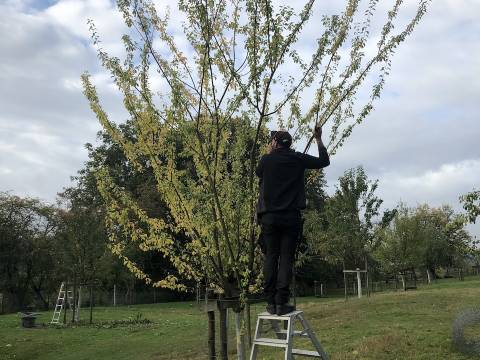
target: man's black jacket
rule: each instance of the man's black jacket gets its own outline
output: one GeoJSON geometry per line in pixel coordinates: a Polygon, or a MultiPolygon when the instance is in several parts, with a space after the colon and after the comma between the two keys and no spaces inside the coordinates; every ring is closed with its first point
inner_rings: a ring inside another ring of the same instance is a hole
{"type": "Polygon", "coordinates": [[[279,148],[266,155],[262,156],[256,169],[256,174],[260,179],[260,192],[257,207],[257,212],[260,218],[264,213],[278,213],[294,211],[298,211],[306,207],[304,176],[305,169],[318,169],[330,165],[329,156],[325,148],[321,147],[319,150],[319,156],[315,157],[310,155],[297,152],[291,149],[279,148]]]}

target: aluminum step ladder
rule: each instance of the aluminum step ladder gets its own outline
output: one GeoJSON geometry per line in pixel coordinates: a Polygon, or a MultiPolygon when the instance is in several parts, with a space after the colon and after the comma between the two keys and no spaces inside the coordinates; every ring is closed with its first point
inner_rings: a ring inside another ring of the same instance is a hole
{"type": "Polygon", "coordinates": [[[306,319],[304,318],[303,311],[298,310],[281,316],[274,315],[264,312],[258,315],[255,334],[251,350],[250,360],[256,360],[259,346],[279,347],[285,349],[284,360],[293,360],[295,356],[300,356],[318,358],[324,360],[328,360],[328,357],[306,319]],[[293,337],[302,337],[309,338],[315,349],[315,351],[299,349],[293,348],[293,337]],[[277,338],[272,338],[262,337],[263,326],[266,321],[270,322],[276,334],[277,338]],[[299,331],[295,330],[295,321],[300,323],[303,330],[299,331]],[[285,330],[280,329],[279,323],[283,323],[285,330]]]}
{"type": "MultiPolygon", "coordinates": [[[[71,309],[74,300],[73,297],[73,291],[69,290],[65,291],[65,284],[66,283],[62,282],[60,288],[51,322],[51,324],[59,324],[61,316],[62,310],[67,311],[65,306],[67,302],[71,309]]],[[[76,308],[75,319],[78,320],[78,305],[76,308]]],[[[80,295],[78,298],[80,299],[80,295]]]]}

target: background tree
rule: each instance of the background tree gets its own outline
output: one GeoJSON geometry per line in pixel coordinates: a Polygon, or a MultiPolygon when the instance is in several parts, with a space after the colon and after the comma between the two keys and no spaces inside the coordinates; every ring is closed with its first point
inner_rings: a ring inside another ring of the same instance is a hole
{"type": "Polygon", "coordinates": [[[419,249],[419,263],[415,265],[426,270],[429,284],[436,276],[436,269],[442,266],[449,266],[449,240],[446,230],[449,214],[452,210],[448,208],[432,209],[426,204],[417,207],[412,215],[417,219],[422,227],[422,231],[418,233],[419,249]]]}
{"type": "Polygon", "coordinates": [[[473,191],[461,196],[460,199],[464,209],[467,213],[467,218],[470,223],[475,223],[477,217],[480,216],[480,190],[473,190],[473,191]]]}
{"type": "Polygon", "coordinates": [[[474,245],[470,236],[465,230],[461,215],[455,214],[451,207],[447,206],[432,208],[425,204],[414,208],[408,208],[401,203],[391,225],[378,231],[379,246],[375,254],[386,272],[401,273],[407,270],[426,270],[429,283],[436,275],[436,269],[443,268],[448,271],[451,267],[462,268],[467,257],[472,253],[474,245]]]}
{"type": "MultiPolygon", "coordinates": [[[[422,262],[421,255],[422,242],[424,226],[416,217],[412,216],[412,211],[401,203],[390,226],[381,229],[376,233],[379,238],[379,244],[375,251],[375,255],[381,264],[385,273],[395,275],[399,273],[404,274],[406,270],[414,269],[422,262]]],[[[405,280],[403,277],[404,286],[405,288],[405,280]]]]}
{"type": "MultiPolygon", "coordinates": [[[[142,288],[142,284],[138,284],[119,258],[112,255],[109,249],[110,243],[105,228],[106,207],[102,197],[98,189],[95,174],[96,169],[106,165],[110,170],[110,174],[114,181],[131,194],[140,207],[151,216],[161,217],[168,220],[169,215],[156,190],[154,174],[151,172],[137,173],[120,148],[105,131],[100,131],[97,135],[98,145],[86,144],[88,152],[88,160],[82,169],[72,178],[73,184],[59,194],[59,200],[65,210],[62,222],[64,231],[59,234],[64,237],[62,250],[69,261],[82,262],[74,248],[86,248],[86,252],[80,252],[81,256],[89,258],[89,278],[101,281],[103,288],[111,289],[114,285],[127,289],[127,294],[132,294],[135,286],[142,288]],[[90,234],[85,241],[81,235],[82,231],[90,234]],[[78,231],[73,231],[75,227],[79,227],[78,231]]],[[[176,269],[160,254],[154,251],[143,251],[127,241],[123,241],[126,245],[125,251],[130,259],[141,265],[143,269],[154,276],[161,277],[176,269]]],[[[126,138],[131,138],[135,137],[131,122],[127,122],[118,128],[126,138]]],[[[69,277],[74,275],[68,270],[69,277]]],[[[179,244],[181,239],[177,237],[179,244]]]]}
{"type": "Polygon", "coordinates": [[[378,185],[378,181],[370,181],[362,167],[346,171],[340,179],[334,195],[328,198],[325,203],[323,212],[306,214],[306,235],[312,247],[311,253],[320,254],[331,263],[350,267],[364,267],[366,258],[374,242],[374,227],[373,218],[379,214],[379,208],[382,202],[375,194],[378,185]]]}
{"type": "Polygon", "coordinates": [[[55,253],[63,257],[62,265],[60,271],[64,279],[69,282],[73,281],[77,284],[84,283],[89,283],[95,280],[98,276],[98,270],[100,262],[104,254],[107,249],[105,241],[105,237],[103,223],[101,215],[97,213],[90,207],[73,207],[67,210],[58,210],[58,229],[57,233],[58,245],[55,253]]]}
{"type": "Polygon", "coordinates": [[[32,304],[37,303],[44,308],[48,307],[49,298],[56,285],[57,274],[55,270],[56,257],[51,255],[55,252],[55,233],[56,229],[55,216],[55,209],[51,206],[43,204],[37,199],[23,198],[5,193],[0,193],[0,289],[12,298],[11,305],[14,309],[21,309],[32,304]]]}

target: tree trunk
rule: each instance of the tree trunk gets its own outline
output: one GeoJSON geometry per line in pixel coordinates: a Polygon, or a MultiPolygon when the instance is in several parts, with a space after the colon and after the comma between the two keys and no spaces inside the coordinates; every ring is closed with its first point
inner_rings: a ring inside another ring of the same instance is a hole
{"type": "Polygon", "coordinates": [[[428,284],[432,284],[431,283],[433,280],[433,276],[431,271],[430,268],[427,268],[427,276],[428,284]]]}
{"type": "Polygon", "coordinates": [[[242,318],[242,312],[235,312],[235,328],[236,332],[237,354],[237,359],[240,360],[245,360],[245,337],[243,333],[241,328],[242,318]]]}
{"type": "Polygon", "coordinates": [[[369,273],[368,262],[367,257],[365,257],[365,261],[366,279],[366,293],[367,297],[370,297],[370,280],[369,273]]]}
{"type": "Polygon", "coordinates": [[[403,291],[406,291],[406,282],[405,275],[403,274],[401,274],[401,279],[402,283],[403,291]]]}
{"type": "Polygon", "coordinates": [[[63,322],[66,326],[67,322],[67,306],[68,300],[67,302],[68,286],[68,282],[65,282],[64,289],[64,299],[62,300],[63,304],[63,308],[64,312],[63,313],[64,317],[63,322]]]}
{"type": "Polygon", "coordinates": [[[91,284],[89,287],[89,300],[90,310],[89,319],[89,323],[92,324],[93,320],[93,287],[91,284]]]}
{"type": "Polygon", "coordinates": [[[43,306],[43,310],[48,311],[49,307],[49,303],[48,299],[45,299],[41,293],[41,292],[40,288],[36,287],[37,286],[32,286],[32,287],[34,291],[37,296],[37,298],[41,301],[43,306]]]}
{"type": "Polygon", "coordinates": [[[250,304],[247,302],[245,309],[246,313],[246,320],[247,332],[248,344],[250,348],[252,345],[251,326],[251,313],[250,304]]]}
{"type": "MultiPolygon", "coordinates": [[[[77,306],[76,308],[77,294],[77,278],[75,274],[74,278],[73,287],[73,303],[71,304],[72,308],[72,317],[71,322],[74,323],[76,322],[76,312],[77,306]]],[[[67,292],[66,295],[68,296],[67,292]]]]}

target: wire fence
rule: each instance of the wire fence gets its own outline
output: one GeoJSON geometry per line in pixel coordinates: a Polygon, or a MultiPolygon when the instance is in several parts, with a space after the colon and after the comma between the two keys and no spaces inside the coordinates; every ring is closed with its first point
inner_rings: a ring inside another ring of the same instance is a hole
{"type": "MultiPolygon", "coordinates": [[[[93,288],[93,306],[114,306],[148,304],[160,303],[176,301],[194,301],[198,298],[204,299],[204,289],[199,288],[187,293],[181,293],[162,289],[138,287],[119,286],[115,285],[108,287],[97,286],[93,288]]],[[[36,310],[52,310],[56,304],[59,289],[44,295],[48,306],[37,298],[33,292],[26,295],[22,306],[18,305],[18,301],[15,294],[11,294],[4,290],[0,289],[0,314],[10,313],[23,310],[27,307],[36,310]]],[[[297,280],[295,293],[297,297],[309,296],[322,297],[340,297],[345,296],[345,288],[343,280],[338,282],[332,281],[328,282],[320,280],[307,284],[297,280]]],[[[403,289],[402,279],[400,275],[388,277],[375,276],[375,274],[369,274],[369,287],[366,286],[366,277],[362,274],[362,295],[403,289]]],[[[437,274],[439,278],[456,278],[460,280],[468,276],[480,276],[480,267],[472,267],[464,269],[450,269],[437,274]]],[[[412,288],[418,284],[425,284],[429,282],[426,271],[412,272],[404,277],[407,288],[412,288]]],[[[358,296],[358,282],[355,276],[347,276],[347,296],[358,296]]],[[[90,307],[89,287],[80,287],[81,307],[90,307]]],[[[437,281],[437,277],[431,277],[431,282],[437,281]]]]}

